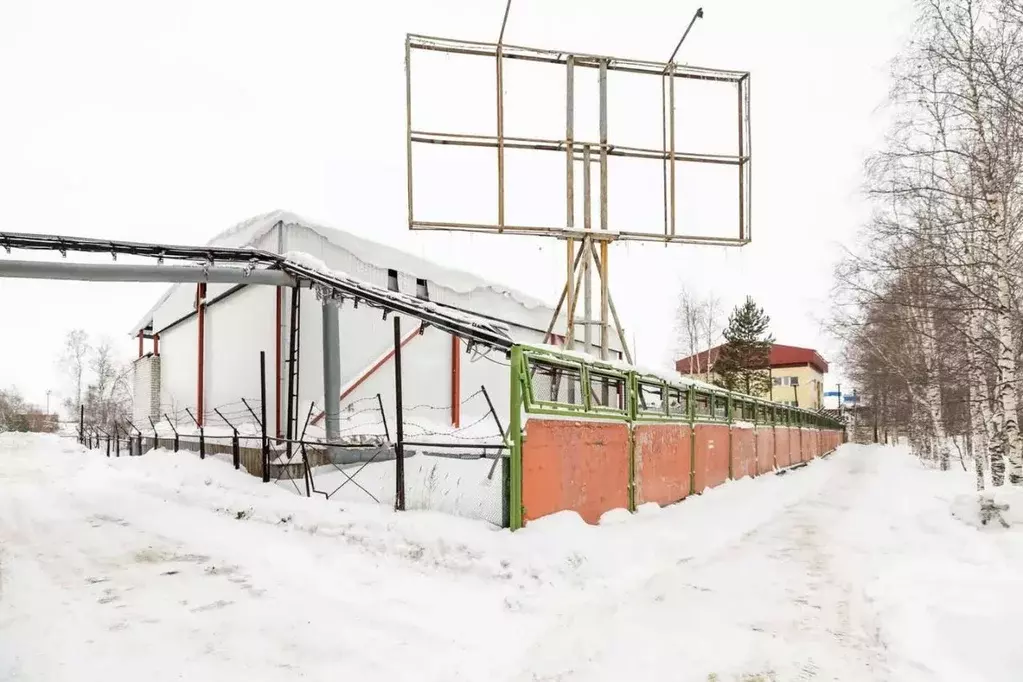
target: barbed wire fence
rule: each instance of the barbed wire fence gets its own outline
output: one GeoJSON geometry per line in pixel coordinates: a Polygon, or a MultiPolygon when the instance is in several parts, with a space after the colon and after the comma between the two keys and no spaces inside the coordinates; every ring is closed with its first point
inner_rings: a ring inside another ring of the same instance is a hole
{"type": "Polygon", "coordinates": [[[459,401],[459,412],[471,415],[465,424],[451,425],[452,405],[423,403],[401,408],[402,438],[398,442],[396,424],[391,424],[380,393],[346,401],[336,415],[321,415],[336,418],[337,436],[328,441],[324,427],[312,424],[321,412],[313,401],[303,410],[297,436],[289,440],[262,423],[263,405],[259,398],[242,397],[198,413],[193,408],[161,403],[158,414],[146,417],[144,421],[125,419],[106,429],[90,422],[82,409],[77,426],[79,441],[91,450],[98,450],[108,457],[138,457],[157,449],[198,454],[199,459],[216,459],[302,496],[388,505],[401,509],[433,510],[485,520],[500,527],[508,524],[507,492],[509,471],[507,434],[484,386],[459,401]]]}

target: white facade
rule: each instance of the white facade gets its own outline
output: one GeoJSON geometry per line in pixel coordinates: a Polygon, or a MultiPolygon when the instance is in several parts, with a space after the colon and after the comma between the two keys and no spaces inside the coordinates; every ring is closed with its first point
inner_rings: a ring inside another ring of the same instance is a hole
{"type": "MultiPolygon", "coordinates": [[[[330,268],[386,289],[391,269],[396,272],[400,292],[415,295],[425,279],[429,300],[504,322],[516,342],[541,343],[553,308],[512,290],[331,228],[325,228],[285,212],[275,212],[245,222],[212,240],[211,245],[258,248],[279,253],[307,253],[322,261],[330,268]]],[[[286,421],[288,338],[291,290],[283,288],[278,321],[278,293],[274,286],[208,285],[206,299],[203,392],[205,423],[210,427],[224,424],[213,410],[218,407],[228,419],[252,422],[240,400],[244,398],[259,412],[259,352],[266,352],[268,425],[272,434],[277,424],[275,402],[279,400],[282,430],[286,421]],[[280,385],[276,385],[278,336],[281,360],[280,385]]],[[[195,413],[198,399],[198,319],[195,313],[196,285],[173,285],[137,326],[159,335],[159,412],[169,414],[182,431],[192,425],[185,408],[195,413]]],[[[381,310],[345,303],[339,314],[342,392],[359,382],[341,401],[343,431],[346,406],[357,414],[375,406],[375,396],[380,393],[392,439],[395,425],[393,358],[369,373],[394,347],[392,316],[383,321],[381,310]]],[[[404,417],[412,431],[452,429],[453,340],[449,334],[429,327],[405,345],[402,352],[404,417]]],[[[312,402],[316,416],[324,404],[321,305],[312,289],[301,290],[299,402],[300,427],[312,402]]],[[[503,423],[507,427],[509,392],[508,359],[501,353],[467,354],[464,340],[460,345],[459,393],[464,400],[485,386],[503,423]]],[[[487,411],[486,400],[479,394],[460,407],[462,427],[478,421],[487,411]]],[[[418,330],[419,320],[403,318],[402,337],[418,330]]],[[[555,332],[563,333],[563,317],[555,332]]],[[[613,343],[614,355],[621,348],[613,343]]]]}

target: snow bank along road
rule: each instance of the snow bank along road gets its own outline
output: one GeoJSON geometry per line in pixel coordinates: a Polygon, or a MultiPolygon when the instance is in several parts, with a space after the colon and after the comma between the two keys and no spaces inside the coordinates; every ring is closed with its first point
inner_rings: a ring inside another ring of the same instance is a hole
{"type": "Polygon", "coordinates": [[[375,506],[307,500],[194,455],[154,452],[140,458],[106,459],[55,437],[0,435],[0,680],[147,680],[676,680],[1020,680],[1023,652],[1016,641],[1023,618],[1023,531],[976,528],[952,516],[956,495],[970,493],[970,476],[928,471],[901,450],[852,445],[791,474],[734,482],[673,507],[607,514],[600,527],[587,526],[569,513],[546,518],[513,535],[478,522],[426,512],[393,513],[375,506]]]}

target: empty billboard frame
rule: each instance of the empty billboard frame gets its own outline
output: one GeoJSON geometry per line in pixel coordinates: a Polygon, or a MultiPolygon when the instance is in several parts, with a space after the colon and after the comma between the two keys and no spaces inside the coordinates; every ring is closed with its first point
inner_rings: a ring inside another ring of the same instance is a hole
{"type": "Polygon", "coordinates": [[[751,242],[751,181],[750,74],[746,72],[536,48],[407,34],[406,39],[406,126],[408,227],[413,230],[439,230],[541,236],[572,240],[586,237],[595,241],[641,241],[686,244],[741,246],[751,242]],[[457,131],[418,129],[414,124],[412,58],[415,51],[428,51],[473,59],[488,58],[494,60],[495,109],[494,134],[476,134],[457,131]],[[417,217],[413,200],[415,146],[425,144],[495,149],[496,175],[496,221],[492,223],[422,220],[417,217]],[[560,67],[565,75],[565,132],[561,138],[525,137],[505,134],[504,77],[505,59],[560,67]],[[565,157],[565,223],[561,225],[535,225],[509,224],[505,219],[505,150],[527,150],[560,154],[565,157]],[[735,123],[734,154],[704,153],[681,149],[677,147],[676,85],[677,81],[700,81],[734,89],[735,123]],[[616,145],[609,141],[607,121],[607,74],[610,70],[661,79],[661,148],[616,145]],[[677,176],[681,164],[708,164],[735,168],[735,194],[738,204],[737,224],[712,235],[687,233],[680,228],[677,176]],[[607,224],[608,160],[613,156],[661,162],[663,226],[622,229],[607,224]],[[577,69],[595,69],[598,73],[599,101],[599,140],[576,139],[574,132],[576,113],[574,76],[577,69]],[[583,164],[583,228],[576,227],[576,164],[583,164]],[[591,226],[589,200],[595,194],[599,203],[599,227],[591,226]],[[598,164],[599,189],[591,193],[589,178],[591,164],[598,164]]]}

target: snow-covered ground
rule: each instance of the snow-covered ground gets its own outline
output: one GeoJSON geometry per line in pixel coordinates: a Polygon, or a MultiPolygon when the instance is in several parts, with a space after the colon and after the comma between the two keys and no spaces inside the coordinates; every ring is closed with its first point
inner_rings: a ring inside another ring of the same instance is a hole
{"type": "MultiPolygon", "coordinates": [[[[463,459],[419,453],[405,458],[404,465],[406,510],[432,510],[489,522],[497,526],[502,524],[504,515],[503,472],[504,461],[483,458],[463,459]]],[[[328,494],[332,501],[367,503],[375,500],[390,507],[394,506],[396,483],[395,461],[391,460],[341,466],[327,465],[311,469],[312,483],[314,490],[328,494]]],[[[300,495],[305,493],[305,483],[300,472],[295,472],[295,479],[282,479],[276,482],[279,486],[300,495]]]]}
{"type": "Polygon", "coordinates": [[[160,451],[134,458],[107,459],[56,437],[0,435],[0,680],[99,681],[356,679],[361,680],[744,680],[926,680],[1021,680],[1023,653],[1016,641],[1023,618],[1023,529],[974,523],[970,475],[925,470],[901,449],[852,446],[790,474],[733,482],[671,508],[609,513],[600,527],[587,526],[572,514],[554,515],[513,534],[478,522],[424,510],[397,514],[378,505],[306,499],[234,471],[222,461],[160,451]]]}

